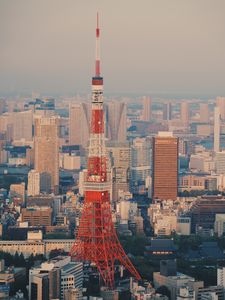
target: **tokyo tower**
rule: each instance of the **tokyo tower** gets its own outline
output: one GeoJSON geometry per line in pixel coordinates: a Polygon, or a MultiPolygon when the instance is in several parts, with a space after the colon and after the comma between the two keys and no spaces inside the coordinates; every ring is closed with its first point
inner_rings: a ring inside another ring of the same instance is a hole
{"type": "Polygon", "coordinates": [[[73,260],[88,261],[95,264],[106,286],[111,289],[114,287],[114,269],[115,261],[118,261],[138,280],[142,279],[125,253],[119,241],[112,221],[112,217],[109,194],[110,188],[110,180],[107,175],[105,138],[104,131],[103,96],[103,78],[100,74],[100,66],[99,45],[100,31],[98,21],[98,13],[97,15],[95,75],[92,79],[92,103],[90,133],[87,173],[84,182],[84,204],[82,214],[80,219],[77,237],[71,249],[70,254],[73,260]]]}

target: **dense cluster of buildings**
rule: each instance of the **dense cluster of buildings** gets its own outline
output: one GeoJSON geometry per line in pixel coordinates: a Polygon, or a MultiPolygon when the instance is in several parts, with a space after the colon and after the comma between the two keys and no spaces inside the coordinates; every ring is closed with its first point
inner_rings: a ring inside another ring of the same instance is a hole
{"type": "MultiPolygon", "coordinates": [[[[223,149],[225,98],[219,96],[215,102],[204,103],[199,100],[185,101],[158,101],[154,106],[151,98],[144,97],[141,105],[132,99],[106,101],[105,110],[105,123],[107,158],[107,171],[110,178],[110,197],[113,221],[117,231],[121,236],[150,235],[157,237],[170,236],[175,233],[179,235],[223,236],[225,229],[225,199],[223,195],[225,188],[225,155],[223,149]],[[142,210],[147,207],[147,214],[142,210]]],[[[31,255],[42,255],[48,258],[52,251],[59,250],[69,253],[78,229],[84,194],[84,179],[87,173],[87,154],[89,136],[90,106],[81,97],[71,99],[34,98],[23,101],[1,100],[0,131],[0,170],[1,188],[0,193],[1,205],[0,209],[1,217],[0,231],[2,239],[0,249],[13,255],[22,253],[26,259],[31,255]]],[[[47,293],[52,287],[45,290],[45,285],[51,283],[49,277],[66,274],[66,267],[61,267],[59,274],[54,263],[47,263],[35,270],[30,284],[29,292],[37,295],[43,288],[47,293]]],[[[180,278],[179,288],[174,293],[173,299],[200,297],[196,291],[185,282],[193,282],[187,275],[174,275],[180,278]]],[[[134,284],[133,289],[136,299],[151,299],[163,297],[156,293],[153,287],[143,287],[134,284]]],[[[72,279],[68,279],[73,289],[69,292],[63,290],[62,276],[61,281],[59,299],[81,299],[74,297],[80,293],[72,279]]],[[[160,274],[154,276],[154,287],[167,284],[166,279],[160,274]]],[[[216,290],[207,292],[211,295],[218,294],[216,290]]],[[[153,254],[151,247],[146,252],[153,254]]],[[[171,247],[171,258],[174,253],[171,247]]]]}

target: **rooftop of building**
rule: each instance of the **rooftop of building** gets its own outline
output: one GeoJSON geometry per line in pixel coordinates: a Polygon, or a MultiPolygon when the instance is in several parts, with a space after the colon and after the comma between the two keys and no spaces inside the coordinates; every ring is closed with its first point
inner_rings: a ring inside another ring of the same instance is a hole
{"type": "Polygon", "coordinates": [[[146,245],[146,250],[155,251],[163,250],[164,251],[176,251],[177,249],[177,247],[175,245],[173,240],[171,239],[157,239],[153,238],[152,240],[151,238],[151,245],[147,246],[146,245]]]}

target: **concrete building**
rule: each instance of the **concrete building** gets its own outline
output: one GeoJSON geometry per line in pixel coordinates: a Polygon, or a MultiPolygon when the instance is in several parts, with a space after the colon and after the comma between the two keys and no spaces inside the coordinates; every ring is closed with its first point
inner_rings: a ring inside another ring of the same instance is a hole
{"type": "Polygon", "coordinates": [[[127,122],[126,118],[127,110],[126,104],[121,102],[116,101],[113,101],[106,103],[106,116],[107,132],[108,132],[107,136],[110,141],[122,142],[126,142],[126,136],[127,122]]]}
{"type": "Polygon", "coordinates": [[[27,195],[30,196],[35,196],[40,194],[40,173],[35,170],[31,170],[28,174],[28,182],[27,195]]]}
{"type": "Polygon", "coordinates": [[[208,123],[209,121],[209,110],[208,103],[200,103],[199,108],[200,122],[204,123],[208,123]]]}
{"type": "Polygon", "coordinates": [[[82,291],[81,293],[80,289],[72,288],[65,290],[64,295],[64,300],[79,300],[83,299],[82,295],[82,291]]]}
{"type": "Polygon", "coordinates": [[[26,202],[25,201],[25,183],[23,182],[19,184],[11,184],[10,187],[10,198],[12,199],[16,198],[19,198],[22,203],[26,202]]]}
{"type": "Polygon", "coordinates": [[[58,117],[40,117],[35,119],[35,133],[34,140],[35,158],[35,162],[34,166],[36,171],[40,173],[40,188],[41,192],[45,192],[49,193],[52,192],[56,194],[58,193],[59,185],[59,149],[58,126],[58,117]]]}
{"type": "Polygon", "coordinates": [[[184,127],[187,127],[189,124],[189,104],[186,100],[182,102],[181,101],[180,108],[180,118],[184,127]]]}
{"type": "Polygon", "coordinates": [[[81,167],[81,157],[75,154],[63,153],[61,153],[60,156],[60,167],[66,170],[79,170],[81,167]]]}
{"type": "Polygon", "coordinates": [[[215,161],[215,166],[216,174],[218,175],[225,174],[225,151],[220,151],[222,152],[216,152],[215,161]]]}
{"type": "Polygon", "coordinates": [[[34,207],[22,208],[21,214],[22,216],[22,222],[28,222],[29,226],[51,226],[52,224],[52,208],[48,207],[39,207],[38,206],[34,207]]]}
{"type": "Polygon", "coordinates": [[[177,198],[178,186],[178,138],[174,137],[171,132],[159,132],[158,136],[153,138],[153,155],[152,159],[153,163],[152,178],[153,182],[152,187],[152,193],[153,199],[171,199],[175,200],[177,198]]]}
{"type": "Polygon", "coordinates": [[[225,214],[216,214],[215,216],[214,231],[218,236],[219,237],[223,236],[223,235],[225,232],[225,214]]]}
{"type": "Polygon", "coordinates": [[[217,285],[219,286],[223,286],[221,287],[225,288],[225,267],[221,267],[217,268],[217,285]]]}
{"type": "Polygon", "coordinates": [[[170,236],[172,232],[175,232],[177,228],[177,217],[175,213],[173,212],[165,212],[161,211],[163,212],[157,216],[156,216],[154,224],[154,234],[157,236],[170,236]]]}
{"type": "Polygon", "coordinates": [[[190,287],[184,286],[182,287],[180,287],[178,291],[177,300],[195,300],[195,295],[194,291],[189,288],[190,287]]]}
{"type": "Polygon", "coordinates": [[[220,107],[215,107],[214,110],[214,152],[219,152],[220,150],[220,120],[221,114],[220,107]]]}
{"type": "Polygon", "coordinates": [[[191,218],[189,217],[183,217],[179,216],[181,217],[177,217],[177,226],[176,230],[177,234],[184,235],[190,235],[191,233],[191,218]]]}
{"type": "Polygon", "coordinates": [[[90,109],[90,105],[87,103],[81,103],[79,104],[70,104],[69,113],[69,141],[70,145],[81,145],[85,148],[87,145],[89,138],[89,131],[90,109]]]}
{"type": "Polygon", "coordinates": [[[55,267],[52,263],[52,265],[46,263],[41,269],[42,270],[36,269],[31,269],[29,273],[29,299],[32,300],[57,299],[60,299],[60,289],[61,275],[61,271],[59,267],[55,267]]]}
{"type": "Polygon", "coordinates": [[[205,184],[206,180],[206,176],[196,175],[186,175],[184,176],[180,176],[179,179],[179,191],[184,192],[182,191],[187,191],[189,192],[193,190],[195,190],[202,191],[206,189],[205,184]]]}
{"type": "Polygon", "coordinates": [[[216,106],[219,110],[221,115],[221,119],[224,120],[225,120],[225,97],[220,97],[222,96],[216,98],[216,106]]]}
{"type": "Polygon", "coordinates": [[[152,101],[150,97],[146,96],[144,96],[142,100],[143,106],[142,120],[144,121],[148,121],[148,123],[151,119],[151,107],[152,101]]]}
{"type": "Polygon", "coordinates": [[[211,153],[207,151],[203,151],[195,154],[191,154],[189,164],[189,168],[193,171],[203,172],[210,173],[210,172],[215,170],[215,163],[214,158],[213,158],[211,153]]]}
{"type": "Polygon", "coordinates": [[[172,103],[168,102],[167,103],[163,103],[163,120],[169,121],[172,120],[172,103]]]}
{"type": "Polygon", "coordinates": [[[128,192],[129,190],[130,178],[130,170],[131,154],[131,150],[128,143],[109,143],[107,147],[108,152],[110,159],[111,157],[112,177],[112,197],[113,201],[118,201],[119,197],[119,191],[124,192],[128,192]]]}
{"type": "MultiPolygon", "coordinates": [[[[177,299],[177,295],[179,291],[183,286],[187,286],[189,282],[192,282],[193,285],[195,281],[196,283],[197,283],[194,278],[187,275],[181,273],[177,273],[177,275],[173,276],[165,276],[160,274],[160,272],[154,272],[153,275],[153,280],[155,288],[159,288],[161,286],[166,286],[169,290],[171,294],[171,300],[175,300],[177,299]]],[[[203,282],[202,285],[203,287],[203,282]]]]}
{"type": "Polygon", "coordinates": [[[64,249],[64,251],[69,253],[72,246],[74,242],[74,239],[44,239],[44,241],[40,235],[41,234],[36,235],[32,234],[28,234],[28,238],[26,241],[22,240],[23,241],[14,240],[16,241],[0,241],[0,247],[3,252],[7,252],[13,255],[17,252],[18,254],[23,253],[24,257],[28,258],[32,253],[34,256],[38,254],[42,254],[47,257],[48,257],[51,251],[53,250],[60,249],[64,249]]]}
{"type": "Polygon", "coordinates": [[[148,139],[144,138],[137,138],[133,140],[133,143],[131,147],[131,183],[132,187],[135,185],[137,185],[142,182],[145,186],[145,180],[149,175],[150,177],[150,162],[151,158],[150,147],[150,142],[148,139]]]}
{"type": "Polygon", "coordinates": [[[208,286],[210,287],[205,287],[199,288],[197,293],[196,298],[198,300],[223,300],[224,298],[224,290],[223,286],[208,286]]]}
{"type": "MultiPolygon", "coordinates": [[[[37,277],[39,282],[40,274],[48,275],[49,281],[49,290],[52,285],[51,281],[52,273],[54,274],[56,269],[60,275],[60,277],[55,276],[54,280],[56,281],[54,287],[57,291],[57,299],[65,299],[65,291],[76,288],[79,291],[78,296],[80,297],[78,300],[82,299],[80,296],[82,296],[83,278],[83,263],[79,262],[71,262],[71,256],[58,256],[44,263],[42,263],[39,267],[35,267],[29,270],[29,283],[30,299],[34,300],[32,299],[32,286],[37,277]]],[[[51,298],[45,298],[48,299],[53,299],[51,298]]]]}
{"type": "Polygon", "coordinates": [[[31,110],[27,111],[17,112],[10,112],[12,113],[7,112],[0,116],[0,130],[1,132],[5,132],[8,138],[8,141],[13,140],[13,141],[17,141],[22,140],[31,142],[32,140],[32,130],[33,118],[33,114],[31,110]]]}

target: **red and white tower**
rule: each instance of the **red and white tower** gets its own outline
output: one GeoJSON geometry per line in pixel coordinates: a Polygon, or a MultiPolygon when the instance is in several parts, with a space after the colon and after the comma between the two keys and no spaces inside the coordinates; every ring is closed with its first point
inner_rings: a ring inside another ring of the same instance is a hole
{"type": "Polygon", "coordinates": [[[112,220],[109,192],[110,188],[110,181],[107,175],[106,164],[106,154],[104,128],[103,101],[103,79],[100,74],[100,67],[99,44],[100,32],[97,14],[96,43],[96,52],[95,75],[92,79],[92,109],[89,148],[88,163],[88,169],[84,185],[84,193],[85,197],[83,210],[79,225],[77,237],[71,249],[70,254],[74,260],[89,261],[95,263],[106,286],[110,288],[114,288],[114,264],[117,259],[123,266],[128,269],[133,276],[140,280],[140,276],[125,253],[118,239],[112,220]]]}

